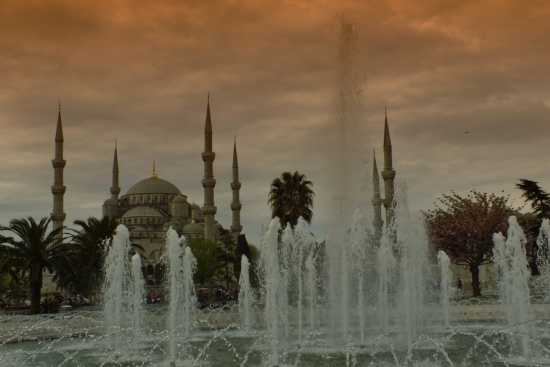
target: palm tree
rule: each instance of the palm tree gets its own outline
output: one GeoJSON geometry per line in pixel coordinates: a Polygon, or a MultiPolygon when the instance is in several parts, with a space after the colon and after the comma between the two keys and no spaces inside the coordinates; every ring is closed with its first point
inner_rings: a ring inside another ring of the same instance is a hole
{"type": "Polygon", "coordinates": [[[294,228],[300,216],[310,224],[312,219],[313,198],[315,194],[311,188],[313,183],[307,180],[306,176],[296,171],[293,175],[289,172],[283,172],[280,178],[275,178],[271,184],[268,203],[271,203],[272,214],[272,218],[278,217],[282,228],[288,223],[294,228]]]}
{"type": "Polygon", "coordinates": [[[8,254],[8,259],[4,265],[23,277],[28,273],[31,298],[31,313],[40,313],[40,294],[43,283],[43,271],[47,269],[51,274],[55,272],[54,281],[59,279],[59,273],[77,275],[79,266],[76,262],[76,252],[73,245],[64,243],[58,239],[59,234],[63,232],[64,227],[57,228],[47,233],[51,219],[43,217],[38,224],[31,216],[27,218],[12,220],[9,227],[0,226],[0,231],[10,231],[20,239],[1,237],[1,241],[5,244],[4,249],[8,254]]]}
{"type": "Polygon", "coordinates": [[[104,246],[106,240],[112,239],[118,225],[115,219],[105,216],[100,220],[94,217],[90,217],[87,221],[75,220],[74,224],[80,227],[80,230],[72,230],[72,242],[80,248],[80,258],[83,266],[83,270],[86,275],[79,279],[68,280],[70,286],[81,292],[99,291],[99,288],[102,283],[104,262],[105,258],[104,246]]]}

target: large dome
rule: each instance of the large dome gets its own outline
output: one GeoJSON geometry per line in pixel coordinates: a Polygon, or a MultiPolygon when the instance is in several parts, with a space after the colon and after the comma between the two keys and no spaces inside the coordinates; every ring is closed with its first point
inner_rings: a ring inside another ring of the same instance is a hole
{"type": "Polygon", "coordinates": [[[145,194],[173,194],[177,195],[180,190],[176,186],[169,182],[165,180],[158,178],[149,178],[144,180],[140,181],[131,187],[128,191],[126,195],[145,194]]]}
{"type": "Polygon", "coordinates": [[[164,217],[161,213],[154,209],[149,207],[142,206],[138,206],[129,210],[125,213],[124,213],[122,217],[124,218],[137,217],[164,217]]]}

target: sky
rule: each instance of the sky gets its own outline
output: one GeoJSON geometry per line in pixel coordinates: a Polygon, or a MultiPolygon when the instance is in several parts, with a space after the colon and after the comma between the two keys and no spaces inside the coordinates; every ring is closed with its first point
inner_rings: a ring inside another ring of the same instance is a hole
{"type": "MultiPolygon", "coordinates": [[[[424,0],[420,1],[348,0],[318,0],[102,1],[0,1],[0,155],[3,159],[0,180],[0,224],[7,225],[13,218],[48,216],[52,210],[53,156],[58,104],[61,100],[64,135],[66,225],[71,227],[73,220],[100,216],[102,203],[109,198],[114,144],[117,138],[122,195],[135,183],[148,177],[155,158],[158,176],[175,184],[191,200],[203,205],[203,135],[208,93],[210,98],[214,137],[217,219],[226,227],[231,226],[231,172],[233,141],[236,134],[240,171],[243,231],[252,244],[260,241],[262,222],[271,213],[267,202],[270,182],[284,171],[299,171],[312,181],[316,194],[311,229],[319,239],[340,216],[336,198],[344,196],[338,183],[344,166],[356,196],[349,195],[349,206],[359,205],[368,213],[371,194],[372,150],[376,148],[379,169],[382,165],[384,110],[387,106],[396,176],[407,181],[409,206],[413,210],[433,210],[436,199],[453,190],[464,196],[472,189],[511,196],[516,207],[524,203],[515,185],[521,177],[536,181],[550,191],[550,3],[546,1],[424,0]],[[343,24],[354,33],[350,44],[342,34],[343,24]],[[342,100],[342,90],[351,91],[350,103],[342,100]]],[[[348,211],[341,220],[352,220],[348,211]]]]}

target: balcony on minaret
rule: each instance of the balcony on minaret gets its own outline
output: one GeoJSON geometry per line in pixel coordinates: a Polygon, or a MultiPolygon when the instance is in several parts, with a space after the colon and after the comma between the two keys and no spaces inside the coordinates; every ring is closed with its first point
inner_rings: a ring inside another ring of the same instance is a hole
{"type": "Polygon", "coordinates": [[[53,159],[52,162],[53,169],[54,168],[61,168],[63,169],[66,165],[66,160],[62,159],[61,160],[57,159],[53,159]]]}
{"type": "Polygon", "coordinates": [[[204,188],[214,188],[216,183],[216,179],[212,178],[205,178],[202,180],[202,184],[204,188]]]}
{"type": "Polygon", "coordinates": [[[203,161],[206,162],[213,162],[215,158],[215,152],[208,151],[206,152],[201,153],[203,161]]]}

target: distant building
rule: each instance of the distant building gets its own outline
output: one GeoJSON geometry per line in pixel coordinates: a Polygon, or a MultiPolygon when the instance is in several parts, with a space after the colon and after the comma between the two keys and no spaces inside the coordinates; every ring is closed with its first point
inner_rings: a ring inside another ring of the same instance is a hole
{"type": "MultiPolygon", "coordinates": [[[[202,208],[193,202],[189,203],[186,197],[176,185],[158,177],[154,160],[152,171],[149,177],[134,184],[125,194],[120,197],[118,153],[118,147],[115,145],[112,175],[111,197],[104,202],[102,209],[103,215],[113,218],[130,229],[130,242],[144,248],[143,254],[145,261],[148,285],[154,283],[154,276],[159,266],[159,260],[165,246],[165,235],[170,226],[188,240],[203,238],[217,240],[219,230],[224,227],[214,219],[218,209],[214,203],[214,189],[216,185],[213,168],[215,156],[212,143],[212,125],[208,100],[205,127],[205,143],[202,158],[204,162],[204,176],[202,183],[204,190],[204,203],[202,208]]],[[[66,162],[63,158],[63,136],[60,105],[55,140],[55,158],[52,162],[54,169],[54,184],[52,188],[54,199],[52,216],[53,228],[61,227],[66,216],[63,209],[63,198],[66,188],[63,184],[63,172],[66,162]]],[[[237,244],[237,239],[241,232],[240,214],[241,206],[239,193],[241,185],[239,181],[236,142],[234,140],[233,165],[233,180],[230,185],[233,192],[233,199],[231,206],[233,222],[230,228],[237,244]]]]}

